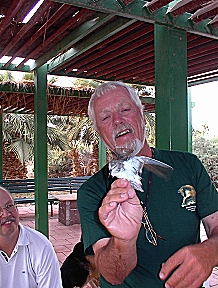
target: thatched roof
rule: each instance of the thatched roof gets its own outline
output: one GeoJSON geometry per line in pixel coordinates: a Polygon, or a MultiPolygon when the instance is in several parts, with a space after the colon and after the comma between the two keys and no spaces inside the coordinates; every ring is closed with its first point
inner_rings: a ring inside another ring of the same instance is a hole
{"type": "MultiPolygon", "coordinates": [[[[87,115],[87,109],[89,100],[91,95],[94,91],[94,88],[85,88],[61,87],[49,84],[47,90],[48,114],[59,115],[87,115]]],[[[7,81],[0,83],[0,98],[1,108],[3,112],[32,113],[34,112],[34,94],[35,90],[34,81],[24,80],[20,82],[7,81]]],[[[146,112],[150,112],[155,110],[155,106],[154,101],[149,101],[152,99],[149,97],[143,97],[144,100],[143,103],[146,112]]]]}

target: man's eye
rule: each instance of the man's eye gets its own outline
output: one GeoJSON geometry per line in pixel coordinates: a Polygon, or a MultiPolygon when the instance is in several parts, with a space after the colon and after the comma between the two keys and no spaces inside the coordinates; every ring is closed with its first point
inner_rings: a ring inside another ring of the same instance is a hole
{"type": "Polygon", "coordinates": [[[103,122],[109,119],[111,117],[109,115],[102,118],[102,120],[103,122]]]}
{"type": "Polygon", "coordinates": [[[131,111],[131,108],[125,108],[124,110],[123,108],[121,112],[124,114],[127,113],[131,111]]]}
{"type": "Polygon", "coordinates": [[[10,208],[9,209],[15,206],[14,205],[14,204],[11,203],[11,204],[6,205],[6,208],[10,208]]]}

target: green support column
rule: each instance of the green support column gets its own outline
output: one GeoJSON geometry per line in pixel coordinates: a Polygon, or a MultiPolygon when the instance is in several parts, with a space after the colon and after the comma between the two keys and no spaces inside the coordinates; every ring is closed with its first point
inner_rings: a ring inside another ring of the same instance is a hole
{"type": "Polygon", "coordinates": [[[3,133],[2,129],[3,123],[2,124],[3,119],[2,110],[0,110],[0,179],[3,179],[3,133]]]}
{"type": "Polygon", "coordinates": [[[189,109],[187,93],[187,36],[186,32],[175,28],[158,24],[155,24],[155,76],[156,98],[156,147],[160,149],[173,150],[188,151],[191,137],[189,126],[189,109]]]}
{"type": "Polygon", "coordinates": [[[47,156],[47,92],[47,64],[39,68],[35,71],[34,80],[35,84],[34,107],[35,116],[34,133],[34,166],[35,188],[35,199],[36,197],[35,205],[35,223],[36,229],[48,236],[48,189],[47,156]]]}
{"type": "Polygon", "coordinates": [[[98,159],[99,161],[99,170],[104,166],[106,165],[106,147],[105,145],[101,140],[99,136],[99,143],[98,147],[99,155],[98,159]]]}

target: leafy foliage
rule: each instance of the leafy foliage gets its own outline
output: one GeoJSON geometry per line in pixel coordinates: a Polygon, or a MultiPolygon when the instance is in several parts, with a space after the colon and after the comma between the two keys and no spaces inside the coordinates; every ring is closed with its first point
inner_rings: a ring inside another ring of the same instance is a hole
{"type": "Polygon", "coordinates": [[[198,156],[200,160],[201,160],[210,176],[216,188],[218,188],[218,136],[211,138],[208,135],[208,126],[204,125],[203,126],[203,131],[193,130],[193,153],[198,156]]]}
{"type": "MultiPolygon", "coordinates": [[[[3,116],[3,140],[5,144],[5,148],[14,152],[23,165],[29,160],[33,160],[34,156],[34,115],[25,114],[5,113],[3,116]]],[[[52,127],[48,125],[47,130],[48,141],[48,145],[53,149],[59,148],[60,150],[64,150],[69,149],[67,142],[67,138],[65,134],[61,130],[58,126],[52,127]]],[[[48,120],[49,123],[49,117],[48,120]]]]}
{"type": "Polygon", "coordinates": [[[149,145],[149,146],[154,147],[155,147],[155,117],[154,113],[145,113],[146,125],[146,138],[149,145]]]}
{"type": "Polygon", "coordinates": [[[57,149],[48,149],[48,172],[51,177],[53,176],[51,175],[59,175],[67,177],[68,176],[72,176],[67,172],[71,170],[72,161],[70,157],[69,156],[68,151],[62,151],[61,149],[55,148],[57,149]]]}
{"type": "Polygon", "coordinates": [[[0,82],[9,81],[15,81],[15,78],[13,77],[11,72],[9,71],[5,71],[5,72],[3,75],[1,72],[0,77],[0,82]]]}
{"type": "Polygon", "coordinates": [[[24,73],[24,74],[22,78],[24,80],[34,80],[34,74],[32,71],[31,73],[28,72],[24,73]]]}
{"type": "Polygon", "coordinates": [[[73,83],[74,87],[79,88],[77,89],[81,88],[85,88],[83,87],[90,88],[97,88],[100,83],[102,83],[102,81],[97,80],[87,79],[77,78],[73,83]]]}

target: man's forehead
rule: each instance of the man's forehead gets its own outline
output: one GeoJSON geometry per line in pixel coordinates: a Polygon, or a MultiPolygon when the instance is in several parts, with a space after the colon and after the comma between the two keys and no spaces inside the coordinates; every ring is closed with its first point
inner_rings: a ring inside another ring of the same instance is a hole
{"type": "Polygon", "coordinates": [[[104,105],[104,107],[102,107],[101,111],[108,111],[112,109],[110,108],[118,108],[123,107],[128,105],[129,106],[136,106],[135,102],[133,101],[129,95],[117,95],[121,97],[114,97],[112,102],[109,98],[111,97],[106,97],[104,94],[103,98],[100,98],[96,99],[95,104],[94,106],[98,108],[99,110],[99,107],[104,105]],[[105,104],[106,102],[106,106],[105,104]]]}
{"type": "Polygon", "coordinates": [[[4,200],[12,201],[10,200],[14,201],[13,200],[9,192],[6,190],[2,188],[0,188],[0,203],[2,199],[3,200],[6,201],[4,200]]]}
{"type": "Polygon", "coordinates": [[[128,99],[124,98],[126,99],[120,98],[122,99],[114,99],[116,100],[109,102],[108,100],[108,104],[107,107],[103,107],[106,109],[111,106],[112,107],[118,108],[128,106],[135,106],[135,103],[130,99],[128,99]]]}

